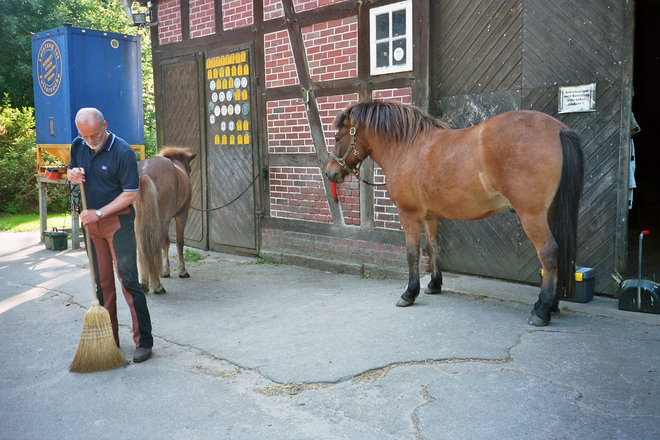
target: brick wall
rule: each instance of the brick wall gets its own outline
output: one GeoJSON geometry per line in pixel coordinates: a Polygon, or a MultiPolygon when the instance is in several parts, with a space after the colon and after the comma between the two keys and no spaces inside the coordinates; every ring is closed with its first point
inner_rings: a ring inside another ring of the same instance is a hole
{"type": "MultiPolygon", "coordinates": [[[[322,176],[323,168],[292,166],[270,167],[269,186],[270,217],[332,224],[331,216],[322,176]]],[[[263,229],[261,248],[320,257],[326,255],[330,258],[380,266],[406,267],[405,247],[288,231],[263,229]]],[[[301,28],[310,74],[313,81],[319,83],[357,77],[357,16],[347,18],[315,24],[301,28]]],[[[315,150],[305,107],[301,98],[266,102],[267,112],[267,149],[269,155],[314,154],[315,150]]],[[[265,90],[300,85],[287,30],[264,34],[264,48],[265,90]]],[[[344,95],[316,97],[327,149],[333,151],[335,130],[332,125],[336,117],[344,108],[358,101],[359,96],[356,92],[344,95]]],[[[337,194],[346,227],[360,226],[360,192],[362,184],[349,175],[343,184],[337,185],[337,194]]],[[[163,44],[181,41],[180,0],[159,0],[159,42],[163,44]]],[[[190,38],[198,38],[216,33],[215,25],[214,0],[190,0],[190,38]]],[[[252,0],[221,0],[224,31],[254,24],[252,0]]],[[[374,227],[396,230],[401,229],[396,208],[391,202],[384,187],[376,187],[374,193],[374,227]]],[[[374,91],[373,98],[411,103],[411,89],[389,89],[374,91]]],[[[264,20],[280,19],[284,15],[281,0],[264,0],[264,20]]],[[[342,0],[293,0],[296,13],[325,6],[342,0]]],[[[374,180],[378,183],[384,183],[383,171],[376,165],[374,180]]],[[[423,268],[429,258],[422,258],[423,268]]]]}
{"type": "Polygon", "coordinates": [[[289,36],[286,30],[276,32],[264,35],[265,70],[266,78],[265,77],[266,88],[271,88],[295,85],[299,83],[289,36]]]}
{"type": "MultiPolygon", "coordinates": [[[[399,230],[403,230],[399,220],[398,211],[396,207],[392,202],[384,186],[376,186],[374,192],[374,226],[378,228],[399,230]]],[[[390,89],[376,90],[371,94],[374,99],[405,103],[410,105],[412,98],[411,93],[411,89],[408,88],[404,89],[390,89]]],[[[374,183],[379,184],[385,183],[385,177],[381,168],[375,164],[374,175],[374,183]]]]}
{"type": "Polygon", "coordinates": [[[196,38],[215,33],[215,4],[214,0],[190,0],[189,8],[190,12],[190,38],[196,38]]]}
{"type": "Polygon", "coordinates": [[[269,154],[284,154],[307,153],[314,153],[314,147],[308,122],[305,108],[300,99],[292,100],[271,101],[267,103],[268,145],[268,150],[269,154]]]}
{"type": "Polygon", "coordinates": [[[302,28],[303,38],[305,44],[309,69],[313,81],[319,82],[350,78],[357,76],[357,17],[353,16],[345,19],[316,24],[302,28]]]}
{"type": "Polygon", "coordinates": [[[281,0],[264,0],[264,22],[275,18],[279,18],[284,16],[281,0]]]}
{"type": "Polygon", "coordinates": [[[181,17],[180,10],[180,0],[161,0],[158,4],[158,9],[159,21],[158,30],[159,44],[166,44],[181,41],[182,39],[181,17]]]}
{"type": "MultiPolygon", "coordinates": [[[[302,12],[345,0],[293,0],[294,8],[297,13],[302,12]]],[[[264,0],[264,19],[265,21],[284,16],[281,0],[264,0]]]]}
{"type": "Polygon", "coordinates": [[[286,218],[322,222],[332,222],[321,174],[321,170],[316,167],[270,167],[270,175],[269,179],[270,189],[270,211],[271,217],[286,218]]]}
{"type": "MultiPolygon", "coordinates": [[[[329,151],[333,150],[335,146],[334,138],[336,131],[332,126],[336,117],[342,110],[358,100],[358,93],[353,94],[341,95],[317,98],[317,103],[321,120],[324,130],[324,134],[326,145],[329,151]]],[[[345,224],[349,225],[360,226],[360,184],[354,176],[347,176],[343,184],[337,185],[337,193],[341,206],[345,224]]]]}
{"type": "Polygon", "coordinates": [[[223,22],[223,29],[228,30],[240,27],[252,25],[254,23],[253,10],[253,0],[222,0],[223,22]]]}
{"type": "MultiPolygon", "coordinates": [[[[332,222],[330,214],[320,168],[307,168],[271,167],[270,174],[271,216],[323,222],[332,222]],[[305,183],[305,177],[311,180],[305,183]]],[[[300,100],[268,101],[267,106],[268,154],[309,154],[315,151],[305,108],[300,100]]],[[[349,104],[357,99],[357,93],[343,96],[321,97],[317,100],[327,146],[333,148],[335,131],[332,127],[332,123],[339,112],[349,104]]],[[[337,186],[338,197],[340,201],[346,224],[353,225],[360,225],[359,183],[351,176],[342,184],[337,186]]]]}
{"type": "Polygon", "coordinates": [[[262,231],[262,248],[267,249],[284,249],[294,254],[354,262],[359,262],[376,266],[396,267],[400,268],[407,267],[405,246],[400,246],[334,237],[315,235],[300,232],[266,229],[262,231]]]}

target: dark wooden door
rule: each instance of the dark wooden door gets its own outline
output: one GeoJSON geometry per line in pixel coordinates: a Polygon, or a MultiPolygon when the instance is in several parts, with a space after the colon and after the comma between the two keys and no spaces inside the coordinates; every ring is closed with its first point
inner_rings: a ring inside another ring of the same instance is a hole
{"type": "Polygon", "coordinates": [[[255,208],[255,193],[258,189],[253,184],[258,168],[255,164],[256,150],[252,89],[253,65],[249,48],[235,51],[219,51],[212,54],[206,59],[205,74],[205,107],[207,132],[206,141],[208,154],[209,230],[209,243],[212,250],[253,254],[257,252],[257,226],[255,208]]]}
{"type": "MultiPolygon", "coordinates": [[[[204,212],[199,210],[204,206],[204,167],[205,156],[202,146],[203,134],[202,115],[200,108],[203,104],[203,92],[200,86],[203,70],[203,60],[201,54],[193,54],[161,61],[162,97],[163,109],[162,146],[178,146],[187,148],[198,156],[191,162],[192,201],[191,206],[199,209],[190,209],[184,235],[186,243],[195,247],[206,248],[207,242],[204,212]]],[[[169,233],[174,237],[173,225],[169,233]]]]}
{"type": "MultiPolygon", "coordinates": [[[[626,120],[630,118],[627,94],[630,86],[626,66],[616,61],[626,59],[630,45],[626,38],[627,5],[617,0],[606,0],[596,3],[584,0],[568,3],[557,0],[523,0],[480,1],[446,0],[432,5],[431,33],[436,40],[431,46],[433,99],[430,110],[456,128],[466,127],[508,110],[533,109],[558,117],[582,137],[585,156],[585,178],[580,210],[578,265],[597,269],[595,292],[613,294],[618,287],[610,275],[620,269],[626,250],[626,203],[628,142],[626,120]],[[558,87],[596,83],[596,111],[558,115],[558,87]]],[[[532,245],[525,235],[515,214],[505,213],[489,219],[476,222],[442,222],[440,236],[444,251],[442,265],[449,270],[534,283],[538,282],[539,261],[532,245]]]]}

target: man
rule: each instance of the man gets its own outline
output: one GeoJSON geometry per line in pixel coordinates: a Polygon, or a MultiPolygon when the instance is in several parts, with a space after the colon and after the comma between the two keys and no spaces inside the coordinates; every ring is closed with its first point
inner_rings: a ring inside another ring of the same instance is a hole
{"type": "Polygon", "coordinates": [[[139,283],[136,256],[136,241],[134,229],[135,212],[132,204],[137,197],[139,182],[135,153],[125,141],[107,130],[108,125],[100,111],[94,108],[81,108],[74,119],[79,135],[72,143],[70,151],[70,161],[67,174],[70,182],[84,185],[87,207],[80,216],[83,226],[87,226],[93,246],[87,252],[94,256],[96,286],[100,304],[109,311],[115,341],[119,344],[116,299],[116,289],[114,280],[113,263],[132,316],[133,336],[136,346],[133,362],[147,361],[152,355],[153,338],[151,332],[151,321],[145,295],[139,283]]]}

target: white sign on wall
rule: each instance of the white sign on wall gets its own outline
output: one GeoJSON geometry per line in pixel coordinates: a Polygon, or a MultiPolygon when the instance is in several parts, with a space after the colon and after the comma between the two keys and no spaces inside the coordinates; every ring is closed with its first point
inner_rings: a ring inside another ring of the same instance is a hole
{"type": "Polygon", "coordinates": [[[596,111],[595,101],[596,83],[590,84],[567,87],[559,87],[558,111],[560,114],[564,113],[587,112],[592,112],[596,111]]]}

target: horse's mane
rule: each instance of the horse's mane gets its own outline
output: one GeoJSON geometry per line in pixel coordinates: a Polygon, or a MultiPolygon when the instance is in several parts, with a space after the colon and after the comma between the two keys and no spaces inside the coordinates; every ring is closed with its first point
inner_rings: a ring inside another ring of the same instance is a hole
{"type": "Polygon", "coordinates": [[[333,124],[334,128],[339,129],[347,122],[353,126],[363,126],[366,130],[378,132],[378,134],[400,143],[411,143],[420,133],[437,128],[448,129],[449,127],[439,120],[427,114],[415,106],[391,102],[365,101],[350,106],[338,115],[333,124]]]}

